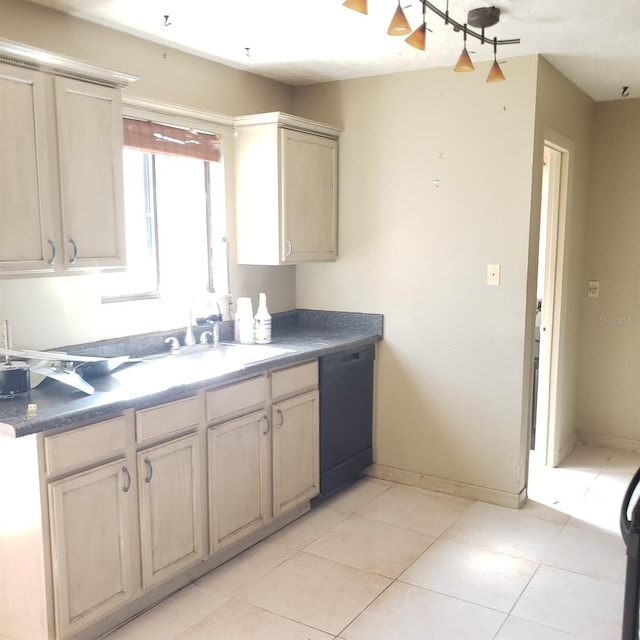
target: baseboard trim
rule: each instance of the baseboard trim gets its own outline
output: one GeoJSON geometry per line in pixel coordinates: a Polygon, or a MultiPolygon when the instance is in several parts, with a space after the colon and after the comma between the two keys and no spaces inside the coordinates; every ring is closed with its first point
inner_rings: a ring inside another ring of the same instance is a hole
{"type": "Polygon", "coordinates": [[[423,474],[399,469],[374,463],[364,471],[364,475],[375,478],[399,483],[439,492],[454,496],[472,499],[517,509],[522,507],[527,502],[527,491],[525,486],[520,493],[516,494],[480,486],[453,481],[423,474]]]}
{"type": "Polygon", "coordinates": [[[587,445],[604,447],[621,450],[640,452],[640,440],[623,438],[581,431],[577,435],[579,443],[587,445]]]}

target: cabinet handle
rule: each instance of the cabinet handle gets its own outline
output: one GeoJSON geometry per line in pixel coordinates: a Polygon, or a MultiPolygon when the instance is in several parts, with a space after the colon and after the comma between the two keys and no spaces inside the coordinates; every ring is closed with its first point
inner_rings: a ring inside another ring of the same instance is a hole
{"type": "Polygon", "coordinates": [[[69,239],[68,241],[71,246],[73,251],[72,256],[70,260],[70,264],[75,264],[76,260],[77,260],[78,252],[77,245],[73,239],[69,239]]]}
{"type": "Polygon", "coordinates": [[[286,249],[285,256],[288,257],[292,254],[292,244],[290,240],[286,240],[286,249]]]}
{"type": "Polygon", "coordinates": [[[278,429],[282,427],[284,423],[284,417],[282,412],[280,409],[276,409],[276,413],[278,414],[280,418],[280,422],[276,426],[278,429]]]}
{"type": "Polygon", "coordinates": [[[49,261],[48,259],[48,264],[53,265],[56,255],[56,250],[54,242],[50,239],[48,239],[47,242],[51,249],[51,253],[49,261]]]}
{"type": "Polygon", "coordinates": [[[131,482],[131,477],[129,472],[126,466],[124,466],[123,468],[122,466],[122,471],[125,475],[126,483],[124,487],[123,488],[123,492],[126,493],[130,490],[131,482]]]}
{"type": "Polygon", "coordinates": [[[147,468],[147,474],[145,478],[145,483],[150,483],[153,475],[153,470],[151,462],[148,458],[144,458],[144,462],[147,468]]]}
{"type": "Polygon", "coordinates": [[[264,436],[265,435],[269,433],[271,426],[271,424],[268,416],[265,414],[263,417],[264,420],[266,424],[266,429],[262,432],[264,436]]]}

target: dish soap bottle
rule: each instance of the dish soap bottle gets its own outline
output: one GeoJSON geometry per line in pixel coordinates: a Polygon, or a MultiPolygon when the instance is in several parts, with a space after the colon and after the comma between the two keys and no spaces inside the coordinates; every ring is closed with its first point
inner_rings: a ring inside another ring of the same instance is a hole
{"type": "Polygon", "coordinates": [[[258,308],[254,319],[255,321],[255,342],[258,344],[266,344],[271,343],[272,339],[271,334],[271,316],[268,311],[265,293],[260,293],[258,308]]]}

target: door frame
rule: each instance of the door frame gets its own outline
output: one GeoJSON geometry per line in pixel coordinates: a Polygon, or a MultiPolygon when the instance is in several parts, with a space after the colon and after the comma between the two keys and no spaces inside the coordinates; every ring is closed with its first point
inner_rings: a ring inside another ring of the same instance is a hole
{"type": "Polygon", "coordinates": [[[546,247],[544,271],[544,297],[541,317],[537,415],[535,452],[544,465],[556,467],[562,460],[562,452],[557,430],[558,412],[558,401],[559,359],[565,287],[565,265],[566,221],[570,188],[570,166],[574,144],[562,135],[545,128],[543,146],[550,149],[549,186],[548,185],[546,247]]]}

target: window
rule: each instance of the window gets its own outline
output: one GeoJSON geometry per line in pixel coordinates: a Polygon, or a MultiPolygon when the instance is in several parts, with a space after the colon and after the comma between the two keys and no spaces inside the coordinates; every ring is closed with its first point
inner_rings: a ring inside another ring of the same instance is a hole
{"type": "Polygon", "coordinates": [[[214,290],[219,293],[227,293],[228,285],[225,232],[224,177],[220,134],[133,118],[125,118],[123,160],[127,267],[125,271],[101,275],[102,296],[104,302],[171,296],[175,293],[185,294],[187,290],[195,293],[214,290]]]}

